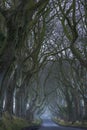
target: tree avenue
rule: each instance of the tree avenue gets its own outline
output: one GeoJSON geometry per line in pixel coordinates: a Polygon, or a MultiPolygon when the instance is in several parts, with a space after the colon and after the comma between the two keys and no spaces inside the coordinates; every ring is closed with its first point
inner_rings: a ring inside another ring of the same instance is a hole
{"type": "Polygon", "coordinates": [[[32,0],[0,0],[0,119],[1,121],[5,111],[9,113],[10,118],[13,118],[13,115],[29,120],[31,122],[38,117],[41,118],[41,116],[45,111],[47,107],[51,113],[51,117],[54,118],[54,117],[63,119],[69,121],[75,121],[80,120],[82,121],[87,120],[87,67],[87,1],[85,0],[32,0]]]}

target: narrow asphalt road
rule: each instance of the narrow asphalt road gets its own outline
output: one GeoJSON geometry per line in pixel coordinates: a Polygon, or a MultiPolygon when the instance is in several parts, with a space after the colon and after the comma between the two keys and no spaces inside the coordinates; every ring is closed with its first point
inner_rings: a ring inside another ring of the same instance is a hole
{"type": "Polygon", "coordinates": [[[56,124],[52,121],[47,119],[43,120],[43,122],[40,128],[36,127],[29,127],[22,129],[25,130],[87,130],[87,129],[78,128],[66,127],[60,126],[56,124]]]}

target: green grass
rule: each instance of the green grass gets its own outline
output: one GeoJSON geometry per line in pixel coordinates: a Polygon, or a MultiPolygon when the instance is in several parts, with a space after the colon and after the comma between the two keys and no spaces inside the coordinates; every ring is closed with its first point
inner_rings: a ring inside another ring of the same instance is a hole
{"type": "Polygon", "coordinates": [[[38,126],[43,122],[39,119],[35,119],[37,120],[32,121],[32,125],[34,125],[38,126]]]}
{"type": "Polygon", "coordinates": [[[65,121],[61,119],[56,119],[58,118],[52,120],[55,120],[53,121],[63,126],[67,126],[80,127],[86,127],[87,129],[87,121],[81,122],[82,121],[77,121],[73,122],[73,123],[69,121],[65,121]]]}
{"type": "Polygon", "coordinates": [[[8,113],[5,113],[1,121],[0,122],[0,130],[20,130],[24,127],[26,127],[32,125],[40,125],[40,120],[32,121],[34,122],[30,123],[28,121],[14,116],[11,118],[8,113]]]}

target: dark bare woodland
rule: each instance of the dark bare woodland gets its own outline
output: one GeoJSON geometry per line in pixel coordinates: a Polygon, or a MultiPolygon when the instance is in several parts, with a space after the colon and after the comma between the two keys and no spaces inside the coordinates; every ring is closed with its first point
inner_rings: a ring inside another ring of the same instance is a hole
{"type": "MultiPolygon", "coordinates": [[[[28,120],[30,124],[31,122],[37,119],[41,120],[40,119],[44,112],[45,112],[48,108],[51,114],[51,118],[62,119],[66,121],[76,122],[77,120],[83,122],[87,121],[87,0],[0,0],[0,121],[3,122],[3,117],[8,116],[11,121],[15,117],[28,120]]],[[[6,126],[4,126],[6,130],[6,126]]]]}

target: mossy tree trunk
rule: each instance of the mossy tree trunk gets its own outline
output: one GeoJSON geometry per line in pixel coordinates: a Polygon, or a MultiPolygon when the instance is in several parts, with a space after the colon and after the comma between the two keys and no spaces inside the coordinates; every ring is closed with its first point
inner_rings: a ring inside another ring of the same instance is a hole
{"type": "Polygon", "coordinates": [[[7,111],[11,116],[14,112],[13,113],[14,101],[14,95],[16,82],[15,79],[15,75],[11,80],[7,87],[6,91],[6,95],[5,106],[5,111],[7,111]]]}
{"type": "Polygon", "coordinates": [[[14,60],[15,48],[15,37],[16,31],[15,22],[13,22],[13,17],[8,17],[6,16],[7,33],[7,37],[5,43],[6,41],[5,46],[3,49],[3,51],[0,58],[1,58],[0,61],[1,66],[0,67],[0,72],[3,73],[3,78],[1,82],[1,84],[0,93],[1,93],[0,96],[1,101],[3,97],[3,87],[5,92],[6,90],[7,95],[6,93],[7,97],[6,95],[6,100],[9,100],[7,101],[6,102],[6,108],[5,108],[8,112],[13,113],[12,110],[12,106],[13,102],[12,104],[13,100],[12,102],[13,98],[14,85],[11,81],[11,85],[10,83],[9,86],[7,85],[9,81],[10,80],[6,77],[8,74],[12,64],[14,60]],[[6,80],[8,79],[8,81],[6,80]]]}

